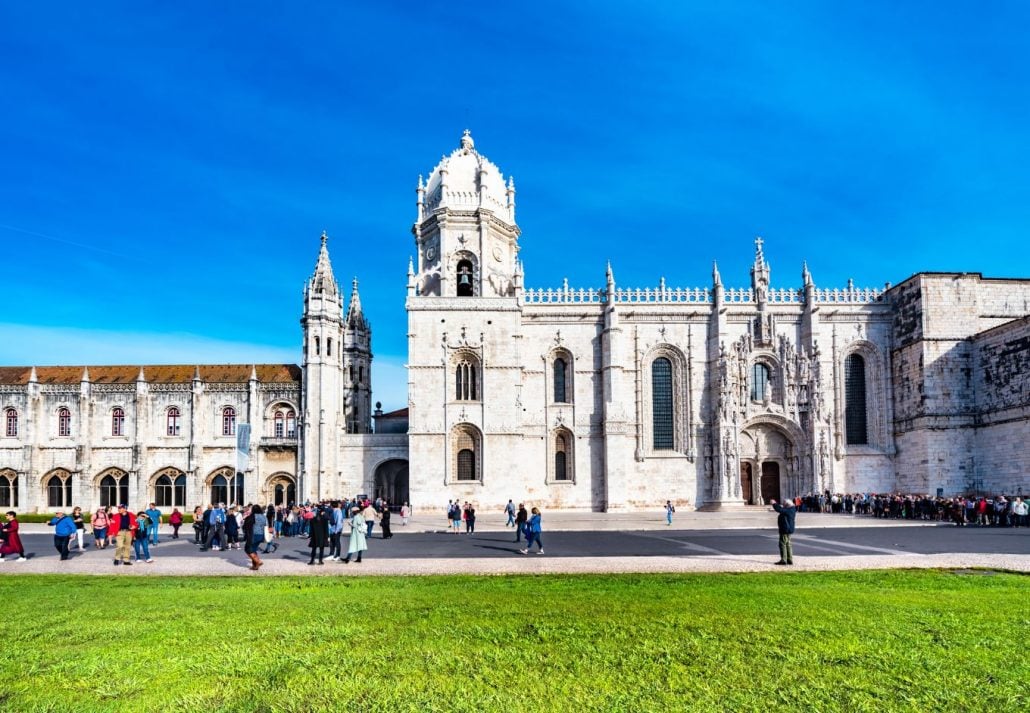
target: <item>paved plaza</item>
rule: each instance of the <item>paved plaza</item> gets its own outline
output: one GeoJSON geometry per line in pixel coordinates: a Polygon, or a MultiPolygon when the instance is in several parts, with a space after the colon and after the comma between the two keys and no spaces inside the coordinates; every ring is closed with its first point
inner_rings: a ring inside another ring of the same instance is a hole
{"type": "MultiPolygon", "coordinates": [[[[262,556],[266,564],[254,574],[243,551],[201,552],[192,542],[192,527],[183,527],[180,540],[171,540],[169,527],[163,525],[161,543],[150,551],[155,561],[122,568],[113,566],[113,548],[73,552],[71,560],[61,563],[46,525],[24,524],[21,531],[29,558],[26,562],[7,561],[0,565],[0,573],[64,573],[113,575],[374,575],[659,572],[743,572],[787,569],[772,566],[777,557],[775,514],[758,508],[726,513],[679,513],[670,527],[660,513],[599,513],[565,512],[545,513],[543,538],[546,555],[522,555],[502,514],[479,516],[475,534],[453,534],[445,531],[443,514],[422,514],[403,527],[395,517],[394,537],[383,541],[377,528],[361,565],[327,561],[323,566],[309,566],[305,537],[280,538],[277,552],[262,556]]],[[[793,541],[796,564],[790,571],[886,568],[981,567],[1030,572],[1030,529],[957,527],[948,524],[892,521],[859,516],[800,513],[793,541]]]]}

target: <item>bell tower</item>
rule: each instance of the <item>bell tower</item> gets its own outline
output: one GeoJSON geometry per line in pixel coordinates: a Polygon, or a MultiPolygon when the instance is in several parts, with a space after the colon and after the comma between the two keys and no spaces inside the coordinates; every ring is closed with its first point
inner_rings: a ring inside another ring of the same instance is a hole
{"type": "Polygon", "coordinates": [[[299,499],[316,499],[333,490],[339,475],[339,448],[338,435],[342,426],[343,355],[344,351],[343,300],[331,266],[327,245],[327,234],[322,232],[321,245],[314,273],[304,288],[304,307],[301,322],[303,334],[303,385],[301,411],[301,473],[299,499]]]}
{"type": "Polygon", "coordinates": [[[520,278],[518,263],[518,239],[520,231],[515,222],[515,186],[512,178],[505,179],[498,167],[477,151],[471,133],[466,129],[458,147],[448,156],[443,156],[426,181],[420,175],[417,185],[417,218],[413,227],[418,257],[414,283],[419,296],[468,297],[513,297],[520,278]]]}

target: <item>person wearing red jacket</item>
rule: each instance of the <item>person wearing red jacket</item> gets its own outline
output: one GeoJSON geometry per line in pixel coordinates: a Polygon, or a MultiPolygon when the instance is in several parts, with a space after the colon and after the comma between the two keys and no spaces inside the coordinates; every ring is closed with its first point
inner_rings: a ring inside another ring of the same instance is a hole
{"type": "Polygon", "coordinates": [[[109,518],[108,536],[116,541],[114,564],[131,565],[130,556],[133,548],[132,543],[134,534],[138,527],[136,516],[128,511],[125,504],[119,504],[117,512],[109,518]]]}

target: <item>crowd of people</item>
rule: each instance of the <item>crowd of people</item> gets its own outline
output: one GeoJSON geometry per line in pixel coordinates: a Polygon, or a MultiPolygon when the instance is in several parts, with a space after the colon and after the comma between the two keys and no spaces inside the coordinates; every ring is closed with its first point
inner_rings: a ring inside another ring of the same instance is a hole
{"type": "Polygon", "coordinates": [[[979,496],[933,497],[923,494],[832,493],[825,490],[823,493],[810,493],[795,500],[795,504],[801,512],[814,512],[870,516],[878,518],[891,519],[951,522],[958,526],[1003,527],[1029,527],[1030,505],[1020,496],[979,496]]]}

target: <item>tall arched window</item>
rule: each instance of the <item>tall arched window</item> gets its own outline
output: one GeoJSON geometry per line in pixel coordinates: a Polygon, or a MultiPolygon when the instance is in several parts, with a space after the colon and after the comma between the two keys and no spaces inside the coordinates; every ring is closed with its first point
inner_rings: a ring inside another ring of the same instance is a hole
{"type": "Polygon", "coordinates": [[[236,412],[234,408],[230,407],[226,407],[222,409],[222,436],[231,436],[236,434],[236,412]]]}
{"type": "Polygon", "coordinates": [[[674,416],[672,368],[672,362],[667,357],[658,357],[652,363],[652,405],[653,427],[653,449],[658,450],[670,450],[675,448],[674,427],[674,416]]]}
{"type": "Polygon", "coordinates": [[[67,408],[63,407],[58,410],[58,436],[63,437],[71,437],[71,417],[70,410],[67,408]]]}
{"type": "Polygon", "coordinates": [[[850,445],[860,445],[868,443],[866,399],[866,384],[865,361],[860,354],[851,354],[845,360],[845,424],[846,442],[850,445]]]}
{"type": "Polygon", "coordinates": [[[464,357],[456,364],[455,377],[456,392],[455,399],[461,401],[475,401],[480,400],[478,378],[478,363],[469,357],[464,357]]]}
{"type": "Polygon", "coordinates": [[[18,501],[18,477],[14,470],[6,469],[8,470],[0,470],[0,507],[7,508],[17,508],[19,504],[18,501]]]}
{"type": "Polygon", "coordinates": [[[475,481],[481,479],[481,438],[478,430],[473,426],[466,424],[460,424],[452,433],[452,445],[454,457],[454,478],[459,481],[475,481]]]}
{"type": "Polygon", "coordinates": [[[119,504],[128,504],[129,497],[128,478],[127,474],[119,470],[111,470],[101,479],[100,486],[100,506],[106,506],[115,507],[119,504]]]}
{"type": "Polygon", "coordinates": [[[18,433],[18,412],[13,408],[8,408],[5,412],[5,435],[8,437],[17,437],[18,433]]]}
{"type": "Polygon", "coordinates": [[[564,403],[568,402],[567,395],[567,363],[564,358],[559,357],[554,360],[553,367],[553,383],[554,401],[557,403],[564,403]]]}
{"type": "Polygon", "coordinates": [[[457,263],[456,278],[456,296],[474,296],[473,275],[473,266],[471,261],[467,260],[462,260],[457,263]]]}
{"type": "Polygon", "coordinates": [[[555,436],[554,449],[554,480],[559,481],[565,481],[573,479],[571,471],[570,434],[564,432],[560,432],[555,436]]]}
{"type": "Polygon", "coordinates": [[[326,356],[332,356],[332,337],[328,338],[327,339],[326,352],[326,356]]]}
{"type": "Polygon", "coordinates": [[[180,436],[180,424],[181,414],[179,408],[173,406],[167,410],[166,429],[166,434],[169,436],[180,436]]]}
{"type": "Polygon", "coordinates": [[[290,410],[286,414],[286,435],[288,438],[292,438],[296,437],[296,415],[294,411],[290,410]]]}
{"type": "Polygon", "coordinates": [[[277,438],[283,438],[285,434],[285,421],[283,412],[277,410],[274,414],[273,420],[274,426],[273,436],[277,438]]]}
{"type": "Polygon", "coordinates": [[[62,469],[54,470],[46,480],[47,502],[49,508],[64,507],[71,507],[73,495],[73,478],[70,472],[62,469]]]}
{"type": "Polygon", "coordinates": [[[764,401],[768,392],[770,385],[770,372],[769,368],[765,363],[757,362],[752,366],[751,381],[751,399],[754,401],[764,401]]]}
{"type": "Polygon", "coordinates": [[[112,410],[111,431],[111,436],[124,436],[124,409],[117,407],[112,410]]]}
{"type": "Polygon", "coordinates": [[[320,337],[316,336],[314,338],[314,346],[315,356],[320,355],[320,337]]]}

